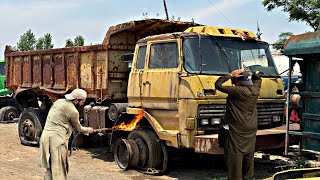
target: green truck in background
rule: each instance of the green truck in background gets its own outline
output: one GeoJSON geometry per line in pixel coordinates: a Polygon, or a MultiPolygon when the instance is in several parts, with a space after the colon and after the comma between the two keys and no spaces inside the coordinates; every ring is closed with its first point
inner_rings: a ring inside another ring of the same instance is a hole
{"type": "Polygon", "coordinates": [[[14,97],[14,96],[9,90],[5,88],[5,77],[6,79],[5,72],[6,74],[5,67],[5,60],[0,60],[0,109],[0,122],[13,122],[15,118],[18,118],[20,113],[22,112],[23,108],[19,105],[14,97]]]}
{"type": "Polygon", "coordinates": [[[10,93],[10,91],[9,90],[5,88],[5,62],[4,60],[0,60],[0,96],[9,95],[10,93]]]}

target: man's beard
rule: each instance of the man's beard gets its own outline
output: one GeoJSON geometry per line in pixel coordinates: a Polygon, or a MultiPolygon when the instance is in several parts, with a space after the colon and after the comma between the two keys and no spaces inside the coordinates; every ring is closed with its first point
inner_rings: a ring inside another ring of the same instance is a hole
{"type": "Polygon", "coordinates": [[[78,110],[80,106],[80,105],[78,102],[76,105],[75,103],[75,106],[78,110]]]}

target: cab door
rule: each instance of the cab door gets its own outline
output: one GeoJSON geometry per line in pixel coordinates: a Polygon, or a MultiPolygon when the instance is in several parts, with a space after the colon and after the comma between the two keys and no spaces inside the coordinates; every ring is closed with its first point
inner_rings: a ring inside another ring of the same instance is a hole
{"type": "Polygon", "coordinates": [[[146,51],[147,47],[146,43],[141,45],[137,45],[135,49],[135,54],[137,54],[133,60],[132,68],[129,76],[128,89],[127,93],[129,102],[129,106],[134,107],[141,107],[142,105],[142,98],[141,100],[142,92],[142,75],[144,71],[146,59],[146,51]]]}
{"type": "Polygon", "coordinates": [[[147,55],[147,65],[144,70],[142,74],[142,101],[143,107],[151,109],[164,109],[177,110],[177,96],[179,79],[178,78],[179,67],[181,66],[179,59],[179,41],[175,39],[175,40],[156,42],[148,42],[147,55]]]}

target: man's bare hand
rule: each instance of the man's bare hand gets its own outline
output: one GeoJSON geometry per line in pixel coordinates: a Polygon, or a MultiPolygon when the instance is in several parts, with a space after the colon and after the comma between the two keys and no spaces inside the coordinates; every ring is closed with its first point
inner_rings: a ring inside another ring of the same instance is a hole
{"type": "Polygon", "coordinates": [[[90,134],[95,133],[95,130],[93,128],[89,127],[89,132],[90,134]]]}
{"type": "Polygon", "coordinates": [[[240,76],[238,75],[246,70],[243,69],[238,69],[233,71],[229,74],[233,77],[237,77],[236,78],[240,76]]]}

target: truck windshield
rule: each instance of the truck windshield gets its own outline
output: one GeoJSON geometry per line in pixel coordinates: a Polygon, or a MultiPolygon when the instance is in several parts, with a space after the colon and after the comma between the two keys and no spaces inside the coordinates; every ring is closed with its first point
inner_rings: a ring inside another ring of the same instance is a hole
{"type": "Polygon", "coordinates": [[[239,40],[239,41],[228,39],[218,39],[211,37],[201,37],[200,42],[198,37],[186,37],[183,41],[183,45],[184,67],[187,72],[193,74],[225,74],[229,73],[234,70],[242,68],[248,68],[253,71],[259,71],[263,73],[267,76],[278,76],[278,73],[276,69],[271,55],[269,49],[268,45],[252,41],[245,41],[239,40]]]}

